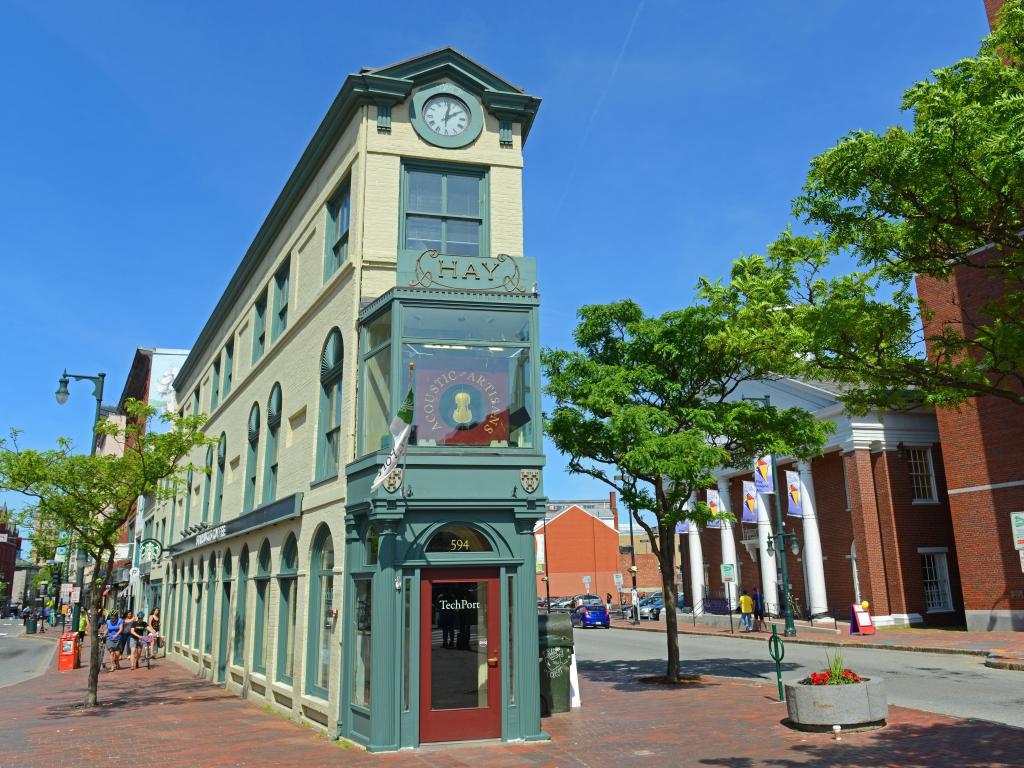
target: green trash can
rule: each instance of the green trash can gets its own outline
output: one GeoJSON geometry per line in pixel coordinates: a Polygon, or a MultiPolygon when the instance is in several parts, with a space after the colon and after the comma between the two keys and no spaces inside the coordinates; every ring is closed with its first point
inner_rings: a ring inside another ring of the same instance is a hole
{"type": "Polygon", "coordinates": [[[35,615],[30,615],[27,620],[26,625],[26,634],[33,634],[37,633],[37,621],[35,615]]]}
{"type": "Polygon", "coordinates": [[[555,713],[570,711],[570,668],[573,649],[573,628],[568,614],[551,614],[543,613],[538,615],[539,635],[539,650],[541,709],[542,717],[555,713]]]}

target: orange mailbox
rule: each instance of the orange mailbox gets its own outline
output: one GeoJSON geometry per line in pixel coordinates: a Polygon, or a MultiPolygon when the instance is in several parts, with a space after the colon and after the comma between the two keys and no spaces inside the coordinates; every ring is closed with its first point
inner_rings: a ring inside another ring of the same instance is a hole
{"type": "Polygon", "coordinates": [[[64,671],[74,670],[79,667],[79,635],[75,632],[67,632],[61,635],[60,642],[58,664],[58,671],[64,671]]]}

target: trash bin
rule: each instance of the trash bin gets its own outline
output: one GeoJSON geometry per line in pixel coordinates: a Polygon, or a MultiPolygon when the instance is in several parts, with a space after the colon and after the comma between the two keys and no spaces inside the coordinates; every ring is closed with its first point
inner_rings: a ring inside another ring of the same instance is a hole
{"type": "Polygon", "coordinates": [[[77,632],[66,632],[61,635],[59,649],[58,671],[68,671],[73,670],[79,667],[79,648],[78,650],[79,638],[77,632]]]}
{"type": "Polygon", "coordinates": [[[565,614],[538,614],[539,632],[539,647],[541,710],[542,716],[570,711],[570,668],[573,650],[573,629],[569,616],[565,614]]]}
{"type": "Polygon", "coordinates": [[[35,615],[30,615],[26,621],[26,634],[33,634],[37,633],[37,621],[35,615]]]}

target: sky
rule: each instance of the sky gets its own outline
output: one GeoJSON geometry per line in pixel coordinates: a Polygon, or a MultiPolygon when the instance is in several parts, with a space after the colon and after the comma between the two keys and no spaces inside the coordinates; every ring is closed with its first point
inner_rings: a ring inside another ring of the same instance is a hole
{"type": "MultiPolygon", "coordinates": [[[[136,346],[190,348],[346,75],[450,44],[543,100],[524,152],[525,255],[538,259],[543,345],[567,346],[579,305],[633,297],[651,314],[688,305],[698,276],[725,277],[733,258],[761,250],[790,222],[790,201],[799,191],[811,158],[854,129],[881,130],[908,117],[899,111],[902,91],[934,69],[973,54],[988,29],[982,1],[781,0],[774,3],[650,0],[484,3],[224,2],[102,2],[7,0],[0,5],[0,252],[5,313],[0,328],[0,433],[17,426],[24,446],[46,449],[61,435],[87,446],[94,405],[90,384],[72,384],[69,403],[59,407],[53,396],[61,372],[107,375],[107,402],[118,400],[136,346]]],[[[545,486],[549,498],[599,498],[608,491],[594,481],[566,474],[564,460],[549,447],[545,486]]]]}

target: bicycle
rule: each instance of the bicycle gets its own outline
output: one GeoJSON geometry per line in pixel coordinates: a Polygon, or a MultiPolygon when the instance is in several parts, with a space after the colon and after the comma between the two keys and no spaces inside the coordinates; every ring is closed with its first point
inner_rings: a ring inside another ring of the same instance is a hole
{"type": "Polygon", "coordinates": [[[142,657],[140,661],[144,660],[146,664],[147,669],[151,669],[151,663],[153,656],[153,652],[152,648],[153,644],[153,635],[147,634],[142,638],[143,648],[142,657]]]}

